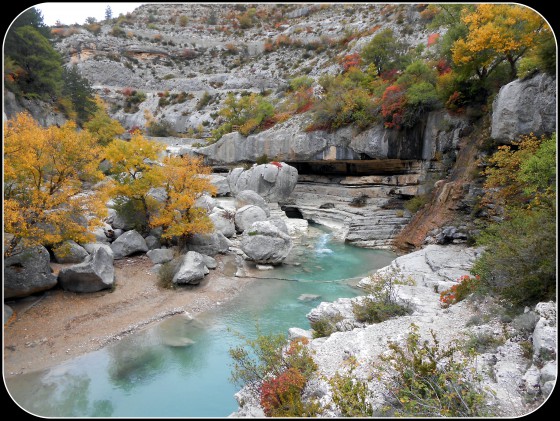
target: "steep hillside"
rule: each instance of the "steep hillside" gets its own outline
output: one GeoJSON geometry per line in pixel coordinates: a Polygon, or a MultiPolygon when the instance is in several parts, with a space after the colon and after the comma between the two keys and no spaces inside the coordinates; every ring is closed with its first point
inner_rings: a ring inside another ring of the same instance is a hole
{"type": "Polygon", "coordinates": [[[274,99],[280,99],[291,77],[307,75],[316,79],[322,75],[338,73],[341,68],[339,61],[343,56],[358,51],[378,32],[386,28],[392,28],[398,37],[414,45],[427,43],[429,33],[420,15],[423,6],[361,4],[333,5],[261,4],[252,9],[240,4],[178,4],[164,5],[143,5],[130,14],[101,24],[93,33],[85,27],[57,28],[52,29],[59,37],[56,46],[67,62],[76,64],[84,76],[90,80],[99,94],[112,105],[112,114],[127,128],[146,125],[144,110],[148,110],[159,120],[168,121],[178,133],[188,133],[201,129],[203,137],[218,125],[217,113],[228,92],[267,92],[274,99]],[[146,93],[146,99],[136,107],[125,107],[126,87],[146,93]],[[160,99],[166,91],[178,95],[166,104],[160,99]],[[200,102],[206,92],[212,98],[200,102]]]}

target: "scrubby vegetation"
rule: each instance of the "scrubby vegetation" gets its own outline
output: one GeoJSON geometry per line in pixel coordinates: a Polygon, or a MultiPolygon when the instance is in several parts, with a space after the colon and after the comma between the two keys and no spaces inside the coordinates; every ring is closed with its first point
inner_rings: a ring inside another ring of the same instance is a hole
{"type": "Polygon", "coordinates": [[[528,305],[545,300],[554,299],[556,290],[556,135],[552,137],[539,139],[534,136],[526,136],[512,146],[502,146],[489,160],[490,165],[485,172],[487,176],[485,199],[493,203],[502,205],[501,222],[490,224],[477,241],[486,247],[484,254],[475,262],[473,273],[480,275],[484,286],[494,293],[518,305],[528,305]]]}
{"type": "Polygon", "coordinates": [[[243,338],[244,344],[230,349],[229,354],[233,360],[231,381],[252,390],[260,398],[260,402],[267,416],[274,417],[311,417],[317,415],[320,408],[317,402],[310,402],[302,400],[302,392],[308,380],[317,369],[305,339],[296,339],[287,343],[285,336],[281,334],[275,335],[264,335],[257,331],[256,339],[243,338]]]}
{"type": "Polygon", "coordinates": [[[379,323],[394,317],[402,316],[411,313],[412,309],[408,303],[397,299],[396,291],[397,285],[411,285],[414,281],[401,275],[393,271],[382,274],[377,273],[370,276],[370,282],[364,288],[368,295],[363,298],[360,302],[353,303],[353,311],[355,316],[358,321],[368,323],[379,323]]]}

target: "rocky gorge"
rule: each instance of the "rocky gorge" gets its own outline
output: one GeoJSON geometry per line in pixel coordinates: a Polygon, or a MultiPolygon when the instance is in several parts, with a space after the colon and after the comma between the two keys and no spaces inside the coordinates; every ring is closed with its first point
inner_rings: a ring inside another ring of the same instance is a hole
{"type": "MultiPolygon", "coordinates": [[[[107,201],[108,216],[95,232],[96,243],[65,242],[58,250],[37,247],[4,259],[4,321],[13,314],[7,303],[57,287],[73,293],[92,293],[116,288],[115,262],[146,255],[153,273],[172,268],[171,284],[198,287],[227,258],[233,259],[233,279],[281,265],[298,239],[306,235],[309,223],[327,226],[339,240],[357,247],[398,251],[400,256],[373,276],[396,273],[408,280],[396,286],[396,300],[410,306],[409,314],[371,325],[357,320],[352,308],[366,298],[370,276],[358,283],[365,295],[321,303],[306,315],[310,323],[327,318],[336,320],[333,334],[317,339],[312,329],[291,328],[287,333],[290,339],[306,338],[319,370],[303,390],[303,398],[319,402],[325,417],[339,417],[329,379],[352,364],[352,376],[367,383],[369,403],[377,415],[389,399],[374,370],[391,343],[403,343],[411,325],[418,325],[421,338],[429,338],[432,329],[445,345],[452,340],[475,343],[479,348],[476,363],[488,401],[502,417],[522,416],[538,408],[553,391],[557,371],[556,302],[540,302],[512,318],[499,301],[489,297],[442,307],[439,294],[459,283],[461,276],[468,275],[483,249],[472,246],[481,229],[475,219],[489,210],[480,204],[483,188],[479,160],[487,155],[483,142],[511,145],[521,134],[550,135],[556,131],[556,78],[539,72],[504,85],[495,96],[490,110],[469,108],[463,114],[443,109],[429,111],[412,127],[395,130],[379,122],[362,129],[353,124],[334,130],[308,130],[313,120],[309,112],[298,113],[259,132],[243,135],[238,128],[215,141],[210,134],[224,122],[219,112],[231,92],[241,96],[259,92],[281,101],[293,76],[303,74],[313,79],[312,90],[321,96],[319,77],[339,72],[339,57],[361,51],[378,30],[390,28],[413,46],[428,44],[429,36],[419,6],[363,5],[259,5],[262,18],[280,13],[278,24],[226,29],[227,16],[238,9],[209,4],[145,4],[113,24],[101,24],[98,34],[81,27],[56,38],[55,45],[67,64],[75,65],[107,104],[109,114],[131,132],[137,127],[147,131],[152,120],[169,128],[168,136],[145,136],[165,146],[165,155],[201,157],[214,170],[209,178],[217,193],[200,197],[195,206],[208,212],[214,227],[213,233],[193,235],[183,249],[164,246],[159,230],[141,233],[107,201]],[[142,91],[146,98],[135,106],[127,103],[129,90],[142,91]],[[416,213],[406,205],[420,198],[428,203],[416,213]],[[286,38],[299,47],[268,50],[286,38]],[[336,44],[351,31],[362,34],[346,43],[336,44]],[[332,49],[314,51],[328,39],[332,49]],[[65,265],[55,276],[50,263],[65,265]],[[216,16],[223,26],[207,23],[216,16]],[[125,35],[114,35],[116,25],[125,35]]],[[[26,108],[45,126],[64,123],[64,117],[34,101],[22,100],[5,90],[5,119],[26,108]]],[[[261,417],[265,415],[259,396],[244,388],[236,396],[240,408],[232,417],[261,417]]],[[[162,201],[161,192],[154,190],[151,197],[162,201]]]]}

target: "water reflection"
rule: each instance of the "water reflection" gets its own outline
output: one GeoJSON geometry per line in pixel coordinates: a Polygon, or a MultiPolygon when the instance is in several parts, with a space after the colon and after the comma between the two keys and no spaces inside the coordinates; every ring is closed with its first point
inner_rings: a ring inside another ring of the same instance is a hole
{"type": "Polygon", "coordinates": [[[35,415],[47,417],[57,417],[61,415],[61,407],[65,416],[73,417],[92,416],[113,416],[113,404],[109,399],[95,400],[90,403],[90,391],[91,379],[81,373],[72,373],[62,369],[58,368],[46,372],[38,377],[33,373],[6,380],[6,384],[15,402],[29,412],[35,415]]]}

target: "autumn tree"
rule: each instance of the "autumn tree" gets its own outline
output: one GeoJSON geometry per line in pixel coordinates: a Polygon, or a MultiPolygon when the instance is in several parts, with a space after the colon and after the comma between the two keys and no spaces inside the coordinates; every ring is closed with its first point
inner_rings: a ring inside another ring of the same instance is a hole
{"type": "Polygon", "coordinates": [[[85,194],[83,184],[97,182],[103,177],[97,167],[103,153],[94,137],[86,131],[77,131],[75,123],[69,122],[61,127],[53,126],[44,129],[27,113],[21,113],[4,123],[4,231],[13,235],[5,252],[6,256],[14,252],[18,245],[25,247],[39,244],[52,245],[71,239],[78,242],[86,242],[94,239],[88,230],[97,224],[103,212],[104,190],[94,186],[85,194]]]}
{"type": "Polygon", "coordinates": [[[151,215],[155,210],[157,205],[157,199],[151,194],[151,188],[159,186],[160,179],[157,173],[153,169],[157,164],[158,156],[164,149],[163,145],[145,138],[139,134],[134,134],[129,142],[116,138],[105,148],[105,156],[111,167],[110,172],[115,182],[110,194],[115,198],[117,211],[138,229],[142,230],[146,229],[151,215]]]}
{"type": "Polygon", "coordinates": [[[556,133],[550,138],[537,139],[534,135],[525,136],[513,144],[513,148],[508,145],[502,146],[489,159],[490,166],[484,171],[487,176],[485,184],[486,193],[483,199],[502,206],[503,212],[502,218],[484,229],[477,242],[486,248],[473,267],[473,273],[480,275],[484,285],[495,295],[506,299],[515,305],[524,306],[555,299],[557,279],[556,266],[557,254],[556,157],[556,133]]]}
{"type": "Polygon", "coordinates": [[[203,165],[202,158],[196,158],[188,156],[182,157],[166,157],[163,161],[163,166],[154,168],[166,194],[165,202],[159,204],[157,211],[153,213],[149,223],[152,228],[159,227],[163,228],[162,238],[177,238],[184,241],[189,235],[197,233],[207,233],[213,231],[213,225],[205,209],[199,208],[194,206],[196,200],[205,193],[215,195],[216,189],[205,175],[211,174],[211,169],[203,165]]]}
{"type": "Polygon", "coordinates": [[[100,97],[96,97],[95,101],[97,108],[95,112],[89,120],[84,125],[84,129],[88,130],[97,140],[100,145],[105,146],[109,144],[114,139],[125,131],[121,124],[116,120],[111,118],[106,111],[106,105],[100,97]]]}
{"type": "Polygon", "coordinates": [[[115,181],[112,191],[118,210],[141,230],[159,227],[163,228],[163,238],[177,238],[184,241],[190,234],[210,232],[213,226],[205,211],[194,207],[194,202],[204,193],[215,194],[215,188],[204,175],[210,174],[211,170],[203,165],[201,159],[186,157],[166,157],[158,163],[158,156],[164,149],[161,144],[146,139],[139,134],[134,134],[130,142],[117,139],[110,143],[106,149],[106,156],[112,166],[111,171],[115,181]]]}
{"type": "Polygon", "coordinates": [[[225,119],[225,123],[221,125],[218,129],[214,130],[213,134],[217,140],[224,134],[232,132],[235,126],[238,126],[238,132],[245,136],[255,132],[261,128],[265,120],[274,115],[274,108],[272,104],[266,100],[263,96],[253,93],[247,96],[236,97],[233,93],[229,93],[224,103],[224,107],[218,112],[225,119]]]}
{"type": "Polygon", "coordinates": [[[479,4],[474,12],[463,14],[462,20],[468,28],[468,34],[464,37],[457,40],[452,49],[452,56],[455,64],[472,68],[476,75],[483,81],[499,64],[505,61],[509,63],[511,80],[517,77],[516,65],[519,59],[531,49],[534,44],[537,34],[545,29],[545,21],[531,9],[525,6],[505,4],[479,4]]]}

